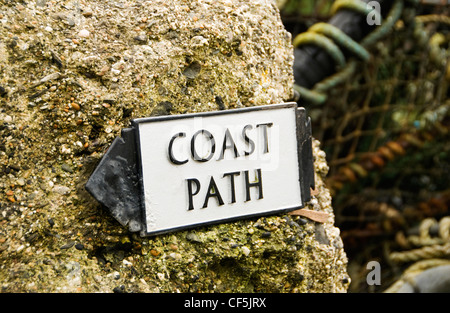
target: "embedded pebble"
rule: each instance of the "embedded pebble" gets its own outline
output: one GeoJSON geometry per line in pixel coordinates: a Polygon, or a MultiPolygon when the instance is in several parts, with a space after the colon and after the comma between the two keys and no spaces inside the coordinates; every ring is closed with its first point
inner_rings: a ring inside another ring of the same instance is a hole
{"type": "Polygon", "coordinates": [[[124,293],[125,291],[125,287],[124,285],[121,285],[116,287],[113,289],[114,294],[115,293],[124,293]]]}
{"type": "Polygon", "coordinates": [[[249,248],[245,246],[242,246],[241,249],[244,254],[244,255],[248,256],[250,253],[251,252],[249,248]]]}
{"type": "Polygon", "coordinates": [[[171,259],[180,260],[182,257],[183,256],[179,253],[178,253],[173,252],[169,254],[169,257],[173,258],[171,259]]]}
{"type": "Polygon", "coordinates": [[[79,111],[81,109],[80,105],[74,102],[72,102],[71,105],[71,107],[75,110],[79,111]]]}
{"type": "Polygon", "coordinates": [[[90,36],[90,32],[88,30],[84,29],[83,29],[79,31],[78,36],[84,38],[88,38],[90,36]]]}
{"type": "Polygon", "coordinates": [[[60,249],[65,250],[63,249],[68,249],[75,245],[75,243],[76,242],[73,241],[69,242],[60,247],[60,249]]]}
{"type": "Polygon", "coordinates": [[[148,37],[144,34],[140,35],[139,35],[133,38],[136,40],[136,41],[142,44],[144,44],[148,41],[148,37]]]}
{"type": "Polygon", "coordinates": [[[153,249],[151,251],[150,249],[150,254],[154,256],[158,256],[160,253],[160,251],[153,249]]]}
{"type": "Polygon", "coordinates": [[[200,238],[194,233],[190,232],[186,235],[186,239],[193,242],[197,242],[199,243],[201,242],[200,238]]]}
{"type": "Polygon", "coordinates": [[[116,280],[120,279],[120,273],[116,271],[114,272],[113,273],[113,278],[116,280]]]}
{"type": "Polygon", "coordinates": [[[55,225],[55,224],[54,220],[52,218],[48,218],[47,220],[51,228],[52,227],[55,225]]]}
{"type": "Polygon", "coordinates": [[[70,193],[71,189],[68,187],[60,185],[56,185],[53,187],[53,191],[61,195],[65,195],[70,193]]]}
{"type": "Polygon", "coordinates": [[[71,166],[66,163],[64,163],[61,165],[61,169],[64,171],[71,173],[73,173],[73,170],[71,166]]]}
{"type": "Polygon", "coordinates": [[[83,16],[86,17],[92,17],[93,15],[93,13],[91,9],[89,8],[85,8],[82,13],[83,16]]]}
{"type": "Polygon", "coordinates": [[[122,260],[123,265],[128,266],[132,266],[133,264],[127,260],[125,259],[122,260]]]}
{"type": "Polygon", "coordinates": [[[161,279],[161,281],[165,279],[165,275],[162,273],[157,273],[157,276],[160,281],[161,279]]]}
{"type": "Polygon", "coordinates": [[[184,75],[188,78],[192,79],[196,78],[199,74],[201,70],[202,67],[200,63],[196,61],[192,63],[181,73],[184,75]]]}

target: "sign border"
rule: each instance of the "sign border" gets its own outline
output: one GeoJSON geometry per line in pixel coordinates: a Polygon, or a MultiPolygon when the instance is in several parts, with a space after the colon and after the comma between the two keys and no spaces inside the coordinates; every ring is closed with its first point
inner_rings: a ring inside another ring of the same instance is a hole
{"type": "Polygon", "coordinates": [[[301,152],[303,143],[301,138],[306,128],[298,123],[302,121],[299,110],[305,111],[303,108],[298,108],[296,102],[285,102],[287,103],[274,104],[248,107],[219,111],[213,111],[173,115],[169,115],[150,117],[132,119],[131,123],[134,129],[135,135],[135,141],[137,158],[136,160],[139,177],[140,204],[141,216],[143,227],[141,230],[141,236],[148,236],[164,234],[177,231],[190,229],[202,226],[212,225],[240,220],[285,213],[303,208],[310,199],[308,191],[308,196],[304,193],[306,186],[303,187],[305,180],[302,176],[303,157],[301,152]],[[139,124],[154,122],[161,122],[171,120],[184,119],[198,117],[206,117],[231,114],[251,112],[265,110],[281,109],[285,108],[295,108],[297,149],[299,172],[299,191],[301,195],[301,205],[294,207],[282,209],[276,209],[262,213],[258,213],[227,218],[211,221],[203,222],[148,232],[147,228],[145,202],[145,193],[143,183],[142,155],[141,150],[139,124]]]}

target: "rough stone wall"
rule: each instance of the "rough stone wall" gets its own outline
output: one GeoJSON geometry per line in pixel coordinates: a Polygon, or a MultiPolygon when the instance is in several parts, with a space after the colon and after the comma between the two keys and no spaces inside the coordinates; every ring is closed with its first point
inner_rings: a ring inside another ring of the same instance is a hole
{"type": "Polygon", "coordinates": [[[306,208],[330,213],[329,222],[321,224],[297,216],[281,215],[217,225],[148,238],[129,233],[101,208],[84,190],[84,184],[98,161],[122,128],[130,126],[130,119],[145,116],[198,112],[283,102],[293,98],[292,56],[291,35],[283,28],[276,5],[270,1],[205,0],[201,1],[98,1],[64,0],[10,1],[1,0],[0,5],[0,292],[195,292],[339,292],[346,291],[349,281],[346,271],[346,258],[332,212],[330,194],[321,181],[328,169],[323,154],[314,141],[317,193],[306,208]]]}

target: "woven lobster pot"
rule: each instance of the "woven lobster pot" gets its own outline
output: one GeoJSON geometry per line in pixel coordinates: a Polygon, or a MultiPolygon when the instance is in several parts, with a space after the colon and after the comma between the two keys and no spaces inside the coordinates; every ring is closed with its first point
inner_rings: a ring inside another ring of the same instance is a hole
{"type": "MultiPolygon", "coordinates": [[[[390,240],[393,249],[400,248],[394,237],[401,232],[408,233],[425,218],[432,217],[438,219],[447,215],[450,202],[449,177],[449,116],[450,48],[448,6],[435,4],[415,4],[410,1],[394,1],[386,12],[380,26],[354,44],[354,51],[349,51],[342,43],[348,44],[352,39],[329,36],[336,48],[328,50],[329,55],[343,51],[344,63],[331,74],[308,88],[296,86],[300,94],[299,103],[307,108],[313,123],[313,133],[326,153],[330,168],[326,183],[332,191],[337,224],[341,227],[346,248],[351,260],[354,256],[360,261],[378,255],[383,259],[382,245],[390,240]],[[356,54],[358,48],[370,52],[370,57],[364,59],[356,54]]],[[[316,23],[322,20],[318,15],[301,20],[308,31],[293,38],[296,49],[308,45],[324,46],[317,38],[326,32],[316,23]]],[[[343,1],[335,1],[330,13],[331,21],[338,10],[336,4],[343,1]]],[[[291,26],[292,17],[288,17],[291,29],[303,29],[291,26]]],[[[382,2],[382,9],[388,7],[388,3],[382,2]]]]}

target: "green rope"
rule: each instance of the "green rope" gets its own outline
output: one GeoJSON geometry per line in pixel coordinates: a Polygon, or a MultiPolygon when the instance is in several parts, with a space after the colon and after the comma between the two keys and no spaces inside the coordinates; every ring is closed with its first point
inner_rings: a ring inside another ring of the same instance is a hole
{"type": "Polygon", "coordinates": [[[393,5],[385,21],[378,27],[362,40],[361,45],[366,47],[375,43],[380,39],[385,36],[390,32],[397,21],[400,17],[403,10],[404,5],[402,0],[396,0],[393,5]]]}
{"type": "Polygon", "coordinates": [[[314,33],[310,33],[306,32],[300,34],[296,36],[293,42],[294,47],[297,47],[301,45],[307,44],[311,44],[316,45],[326,50],[333,59],[337,65],[340,68],[345,66],[346,62],[345,58],[343,54],[339,48],[333,41],[326,37],[320,34],[314,33]]]}
{"type": "Polygon", "coordinates": [[[330,24],[320,22],[310,27],[308,31],[315,33],[319,33],[331,38],[340,45],[347,49],[360,58],[365,61],[369,60],[370,56],[369,52],[363,47],[342,31],[336,27],[330,24]]]}
{"type": "MultiPolygon", "coordinates": [[[[388,34],[393,28],[395,24],[400,17],[404,7],[403,0],[396,0],[393,5],[385,21],[368,35],[359,43],[356,42],[343,32],[337,28],[329,24],[323,23],[318,23],[310,27],[307,32],[299,34],[294,38],[293,45],[297,47],[304,44],[314,44],[324,49],[330,55],[341,70],[337,73],[315,84],[312,91],[306,88],[298,85],[294,85],[294,90],[298,91],[301,96],[313,104],[321,104],[325,102],[327,98],[326,91],[338,85],[350,77],[356,71],[356,62],[352,60],[346,64],[345,58],[338,45],[342,46],[364,61],[370,60],[370,55],[366,48],[375,43],[381,38],[388,34]]],[[[367,16],[369,13],[376,14],[381,14],[361,0],[338,0],[333,3],[331,10],[333,14],[342,9],[352,10],[367,16]]],[[[375,17],[381,21],[381,15],[375,17]]]]}
{"type": "Polygon", "coordinates": [[[370,13],[374,13],[376,15],[376,19],[381,21],[381,15],[379,11],[374,10],[364,2],[360,0],[338,0],[333,3],[333,4],[331,8],[331,14],[333,15],[338,11],[342,9],[344,9],[351,10],[366,16],[370,13]]]}
{"type": "Polygon", "coordinates": [[[339,72],[329,77],[328,77],[315,85],[314,88],[317,92],[322,92],[322,93],[326,92],[326,90],[333,88],[346,80],[352,75],[353,75],[356,69],[356,62],[353,60],[348,63],[346,67],[339,72]]]}
{"type": "Polygon", "coordinates": [[[299,93],[301,98],[305,98],[308,101],[314,104],[321,104],[325,102],[327,98],[326,94],[315,91],[309,89],[296,84],[294,84],[294,90],[298,92],[299,93]]]}

